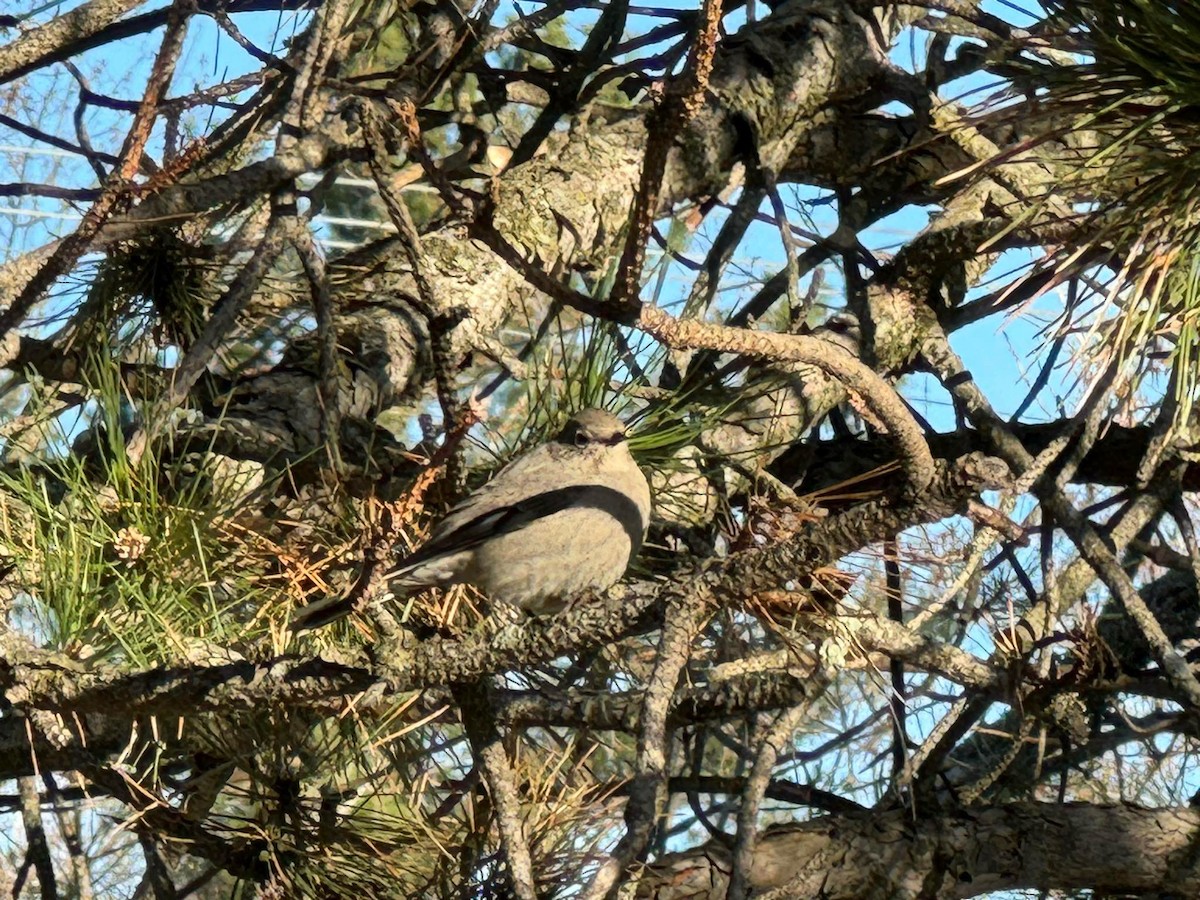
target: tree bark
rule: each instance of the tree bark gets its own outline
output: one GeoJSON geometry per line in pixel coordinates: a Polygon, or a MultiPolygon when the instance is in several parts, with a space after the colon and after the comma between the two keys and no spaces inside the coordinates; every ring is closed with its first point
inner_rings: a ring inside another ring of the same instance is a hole
{"type": "MultiPolygon", "coordinates": [[[[873,814],[826,816],[805,824],[768,830],[759,841],[750,878],[756,897],[786,897],[795,900],[906,900],[969,898],[1002,890],[1091,888],[1098,893],[1142,893],[1155,891],[1182,897],[1200,895],[1200,857],[1195,848],[1200,835],[1200,811],[1188,808],[1151,809],[1085,804],[1020,803],[941,813],[898,810],[873,814]]],[[[670,856],[651,867],[637,888],[641,900],[675,900],[724,897],[730,863],[727,847],[714,841],[698,849],[670,856]]]]}

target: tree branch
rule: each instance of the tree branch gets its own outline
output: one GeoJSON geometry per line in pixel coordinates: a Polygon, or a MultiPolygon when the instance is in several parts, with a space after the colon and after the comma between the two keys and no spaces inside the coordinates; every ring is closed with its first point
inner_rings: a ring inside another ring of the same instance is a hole
{"type": "MultiPolygon", "coordinates": [[[[1200,837],[1200,811],[1186,808],[1160,809],[1082,804],[1018,803],[924,816],[914,822],[907,810],[851,816],[827,816],[808,823],[774,829],[765,834],[756,852],[750,881],[757,897],[784,897],[800,900],[892,900],[901,897],[969,898],[992,892],[1025,889],[1055,890],[1092,889],[1098,893],[1131,894],[1166,892],[1182,897],[1200,894],[1200,860],[1192,850],[1200,837]]],[[[701,848],[670,856],[653,865],[638,887],[639,899],[723,898],[729,870],[729,851],[722,843],[712,841],[701,848]]]]}

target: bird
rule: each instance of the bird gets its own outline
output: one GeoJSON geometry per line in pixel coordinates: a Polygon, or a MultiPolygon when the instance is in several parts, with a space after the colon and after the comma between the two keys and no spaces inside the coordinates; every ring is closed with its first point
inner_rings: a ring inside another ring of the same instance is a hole
{"type": "MultiPolygon", "coordinates": [[[[648,482],[629,451],[624,423],[611,412],[587,408],[572,416],[557,437],[524,453],[450,510],[432,531],[428,540],[385,576],[392,592],[410,593],[423,589],[469,583],[493,600],[520,608],[534,615],[554,614],[584,592],[606,590],[621,578],[641,548],[649,523],[652,502],[648,482]]],[[[353,611],[354,597],[330,597],[302,608],[292,621],[292,630],[303,631],[326,625],[353,611]]]]}

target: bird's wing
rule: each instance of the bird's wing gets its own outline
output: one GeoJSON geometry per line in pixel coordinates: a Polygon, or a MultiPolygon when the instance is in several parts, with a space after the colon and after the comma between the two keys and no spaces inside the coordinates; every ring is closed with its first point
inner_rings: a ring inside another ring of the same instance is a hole
{"type": "Polygon", "coordinates": [[[632,548],[640,546],[646,524],[646,516],[635,501],[621,491],[603,483],[605,479],[600,473],[585,474],[564,466],[551,445],[542,445],[513,461],[491,481],[479,488],[457,506],[437,525],[427,542],[402,561],[396,574],[408,572],[431,560],[470,550],[485,540],[519,530],[538,520],[573,507],[593,507],[612,514],[629,534],[632,548]]]}
{"type": "Polygon", "coordinates": [[[423,553],[425,547],[441,543],[455,532],[484,515],[499,511],[544,488],[560,486],[561,472],[548,447],[539,446],[514,460],[502,469],[488,482],[478,488],[452,508],[434,528],[426,544],[416,552],[423,553]]]}
{"type": "Polygon", "coordinates": [[[439,556],[449,556],[472,548],[489,539],[518,530],[539,519],[587,502],[588,486],[564,486],[498,505],[492,503],[474,504],[472,509],[456,509],[454,527],[450,528],[440,527],[435,535],[415,552],[404,560],[400,571],[407,571],[439,556]]]}

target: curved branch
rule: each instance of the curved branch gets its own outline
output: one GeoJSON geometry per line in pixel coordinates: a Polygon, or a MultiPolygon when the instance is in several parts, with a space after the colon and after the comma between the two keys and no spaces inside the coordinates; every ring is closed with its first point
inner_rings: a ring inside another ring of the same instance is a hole
{"type": "Polygon", "coordinates": [[[815,367],[860,397],[867,406],[885,425],[904,458],[909,492],[915,495],[927,488],[934,477],[934,462],[922,429],[893,387],[866,365],[841,349],[813,337],[737,328],[689,319],[677,319],[656,306],[646,305],[640,310],[636,326],[674,349],[705,349],[776,360],[805,363],[815,367]]]}

